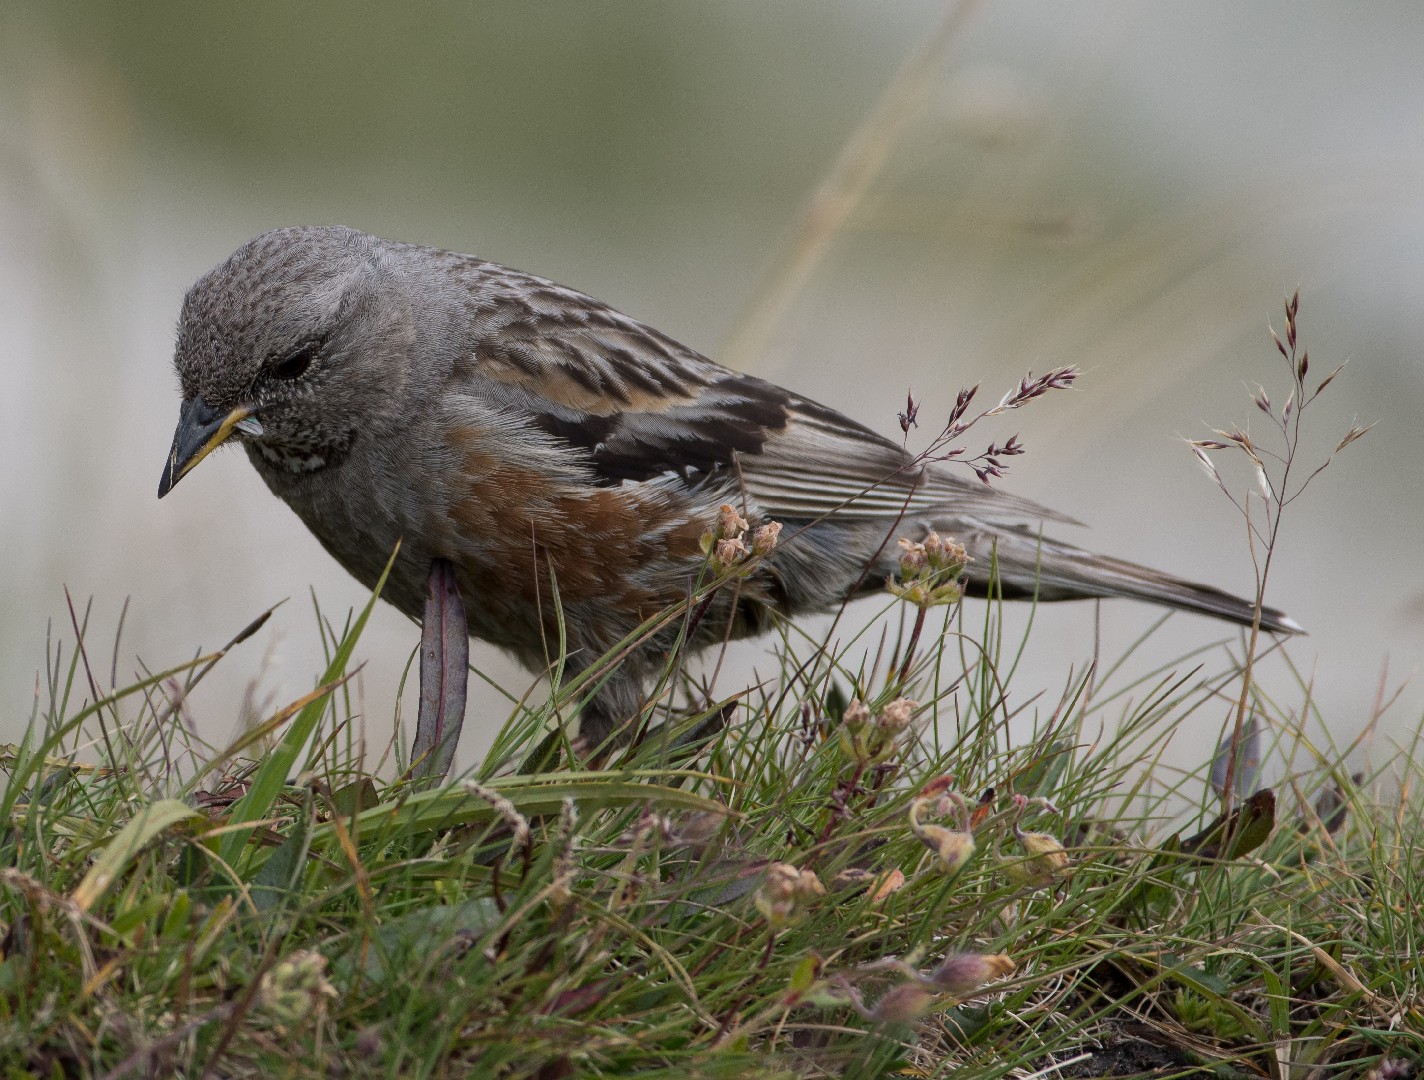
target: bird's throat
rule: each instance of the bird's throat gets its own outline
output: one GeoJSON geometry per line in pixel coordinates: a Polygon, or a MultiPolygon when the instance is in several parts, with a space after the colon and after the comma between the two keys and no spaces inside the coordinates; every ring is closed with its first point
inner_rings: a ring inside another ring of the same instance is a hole
{"type": "Polygon", "coordinates": [[[256,457],[273,470],[294,475],[303,475],[318,472],[338,464],[347,457],[356,434],[352,431],[336,439],[326,440],[319,443],[295,444],[256,439],[248,441],[247,445],[256,457]]]}

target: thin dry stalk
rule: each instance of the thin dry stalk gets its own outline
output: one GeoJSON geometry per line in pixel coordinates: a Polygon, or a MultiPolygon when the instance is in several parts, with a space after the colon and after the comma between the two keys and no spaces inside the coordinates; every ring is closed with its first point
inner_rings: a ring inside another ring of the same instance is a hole
{"type": "Polygon", "coordinates": [[[1222,792],[1224,813],[1231,811],[1241,742],[1245,736],[1253,676],[1258,651],[1265,595],[1285,510],[1333,460],[1334,455],[1364,435],[1370,427],[1353,424],[1326,458],[1292,489],[1291,478],[1301,446],[1303,413],[1340,374],[1343,364],[1330,371],[1311,391],[1305,380],[1310,369],[1308,352],[1298,342],[1299,289],[1285,301],[1285,338],[1271,328],[1271,338],[1289,370],[1292,388],[1277,412],[1263,386],[1252,395],[1252,404],[1271,421],[1282,443],[1279,454],[1264,448],[1238,427],[1214,430],[1215,439],[1188,440],[1188,445],[1208,475],[1238,511],[1245,526],[1256,579],[1255,609],[1243,663],[1240,692],[1233,704],[1232,733],[1222,792]],[[1238,498],[1229,488],[1207,451],[1235,449],[1249,460],[1255,484],[1238,498]],[[1258,499],[1263,522],[1252,513],[1258,499]]]}
{"type": "Polygon", "coordinates": [[[805,207],[795,234],[723,350],[721,361],[738,370],[750,370],[759,361],[762,376],[772,372],[764,360],[769,337],[828,250],[832,242],[875,183],[906,126],[917,116],[946,55],[968,22],[977,0],[950,0],[935,31],[909,56],[878,102],[843,147],[834,165],[805,207]]]}

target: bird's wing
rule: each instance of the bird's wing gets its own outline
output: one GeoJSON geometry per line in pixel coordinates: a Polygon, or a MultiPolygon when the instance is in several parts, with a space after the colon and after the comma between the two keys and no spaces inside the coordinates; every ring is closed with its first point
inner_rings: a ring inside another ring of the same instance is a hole
{"type": "Polygon", "coordinates": [[[733,474],[749,497],[772,518],[786,520],[838,517],[887,517],[949,507],[958,515],[1005,525],[1072,518],[955,474],[942,465],[918,466],[900,446],[838,412],[761,379],[727,369],[653,329],[589,297],[549,282],[483,263],[487,273],[476,288],[481,301],[471,366],[463,375],[485,401],[520,418],[579,453],[594,483],[609,485],[680,475],[690,484],[733,474]]]}

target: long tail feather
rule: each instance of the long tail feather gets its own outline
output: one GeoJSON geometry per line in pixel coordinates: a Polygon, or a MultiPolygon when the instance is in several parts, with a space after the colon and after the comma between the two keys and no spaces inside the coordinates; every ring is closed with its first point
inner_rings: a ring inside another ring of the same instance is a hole
{"type": "MultiPolygon", "coordinates": [[[[964,535],[962,520],[943,529],[966,545],[974,559],[967,571],[972,592],[982,593],[987,589],[991,572],[996,574],[1004,596],[1052,601],[1089,598],[1125,597],[1211,616],[1249,627],[1256,615],[1253,603],[1212,586],[1189,581],[1137,564],[1083,550],[1070,545],[1021,530],[974,531],[964,535]]],[[[1304,634],[1304,628],[1280,610],[1267,607],[1262,610],[1261,628],[1275,633],[1304,634]]]]}

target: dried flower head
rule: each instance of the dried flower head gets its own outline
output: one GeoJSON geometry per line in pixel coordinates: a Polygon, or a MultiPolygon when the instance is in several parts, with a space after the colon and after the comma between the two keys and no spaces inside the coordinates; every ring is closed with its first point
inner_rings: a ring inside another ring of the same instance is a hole
{"type": "Polygon", "coordinates": [[[757,528],[753,534],[752,549],[753,553],[759,556],[767,554],[774,550],[777,545],[783,526],[780,522],[768,521],[757,528]]]}
{"type": "Polygon", "coordinates": [[[1016,389],[1005,394],[997,405],[985,414],[992,416],[1005,411],[1019,408],[1053,389],[1065,389],[1073,385],[1080,371],[1070,365],[1053,369],[1040,376],[1034,377],[1031,371],[1027,372],[1016,389]]]}
{"type": "Polygon", "coordinates": [[[719,514],[717,527],[719,538],[737,538],[749,528],[748,520],[741,516],[735,508],[729,504],[723,504],[719,509],[719,514]]]}
{"type": "Polygon", "coordinates": [[[892,739],[909,727],[915,712],[919,707],[918,702],[901,696],[884,707],[876,721],[876,728],[892,739]]]}
{"type": "Polygon", "coordinates": [[[873,903],[878,903],[904,887],[906,879],[902,871],[896,868],[881,874],[858,867],[848,867],[838,871],[831,882],[831,887],[836,890],[854,889],[868,893],[873,903]]]}
{"type": "Polygon", "coordinates": [[[754,895],[754,904],[773,929],[779,929],[795,919],[817,898],[825,895],[825,889],[814,871],[798,868],[788,863],[776,862],[767,867],[763,882],[754,895]]]}
{"type": "Polygon", "coordinates": [[[943,874],[953,874],[959,871],[972,856],[976,848],[976,844],[971,833],[933,824],[916,824],[912,821],[911,830],[936,856],[936,867],[943,874]]]}
{"type": "Polygon", "coordinates": [[[259,986],[259,1006],[283,1026],[295,1025],[324,1009],[325,998],[337,996],[337,991],[324,976],[327,958],[314,950],[301,950],[280,961],[263,974],[259,986]]]}
{"type": "Polygon", "coordinates": [[[743,561],[750,553],[745,543],[739,538],[721,539],[716,542],[712,557],[712,564],[717,571],[723,572],[743,561]]]}
{"type": "Polygon", "coordinates": [[[372,1025],[361,1028],[356,1034],[354,1043],[357,1054],[363,1058],[372,1059],[376,1058],[384,1052],[384,1042],[381,1036],[379,1027],[372,1025]]]}
{"type": "Polygon", "coordinates": [[[873,719],[869,708],[857,698],[846,709],[838,729],[838,738],[843,750],[850,759],[863,768],[884,762],[896,753],[900,735],[909,727],[919,703],[906,698],[899,698],[886,705],[873,719]]]}
{"type": "Polygon", "coordinates": [[[905,411],[898,413],[898,420],[903,433],[908,434],[911,428],[918,426],[919,403],[915,399],[911,390],[907,395],[905,411]]]}
{"type": "Polygon", "coordinates": [[[1015,835],[1027,853],[1027,857],[1005,859],[1002,866],[1012,880],[1023,886],[1036,889],[1050,887],[1068,871],[1070,860],[1062,842],[1050,834],[1020,830],[1015,826],[1015,835]]]}
{"type": "Polygon", "coordinates": [[[867,1018],[884,1023],[909,1023],[921,1018],[930,1011],[939,995],[934,989],[916,982],[907,982],[894,987],[886,991],[867,1014],[867,1018]]]}
{"type": "Polygon", "coordinates": [[[956,874],[971,858],[976,848],[975,840],[968,827],[968,809],[960,793],[948,789],[942,780],[931,784],[909,805],[908,820],[910,830],[936,857],[935,867],[944,874],[956,874]],[[958,811],[962,828],[954,829],[924,821],[923,817],[935,807],[940,812],[952,807],[958,811]]]}
{"type": "Polygon", "coordinates": [[[898,542],[902,551],[899,577],[887,579],[887,588],[894,595],[921,608],[955,603],[963,596],[963,590],[959,580],[970,558],[964,546],[949,538],[943,538],[931,531],[923,541],[915,542],[902,537],[898,542]]]}
{"type": "Polygon", "coordinates": [[[956,575],[962,571],[969,558],[966,548],[950,537],[941,537],[938,533],[931,531],[922,543],[928,562],[930,570],[937,572],[946,571],[956,575]]]}
{"type": "Polygon", "coordinates": [[[863,733],[872,721],[872,715],[868,707],[864,702],[857,698],[852,700],[846,708],[842,716],[842,725],[851,731],[857,734],[863,733]]]}
{"type": "Polygon", "coordinates": [[[731,504],[722,504],[714,527],[700,537],[700,549],[707,555],[714,571],[724,573],[747,559],[756,547],[756,554],[764,554],[774,548],[781,528],[779,523],[767,523],[760,528],[754,536],[748,537],[749,522],[731,504]],[[749,538],[753,546],[748,546],[749,538]]]}
{"type": "Polygon", "coordinates": [[[1017,966],[1007,954],[950,953],[930,975],[929,980],[942,992],[960,999],[973,995],[986,983],[1012,973],[1017,966]]]}
{"type": "Polygon", "coordinates": [[[915,542],[903,537],[897,542],[902,550],[900,562],[900,572],[903,579],[917,577],[925,572],[928,568],[928,560],[924,542],[915,542]]]}
{"type": "Polygon", "coordinates": [[[1366,1080],[1413,1080],[1416,1076],[1416,1070],[1414,1064],[1406,1060],[1386,1057],[1381,1059],[1378,1065],[1366,1074],[1366,1080]]]}

